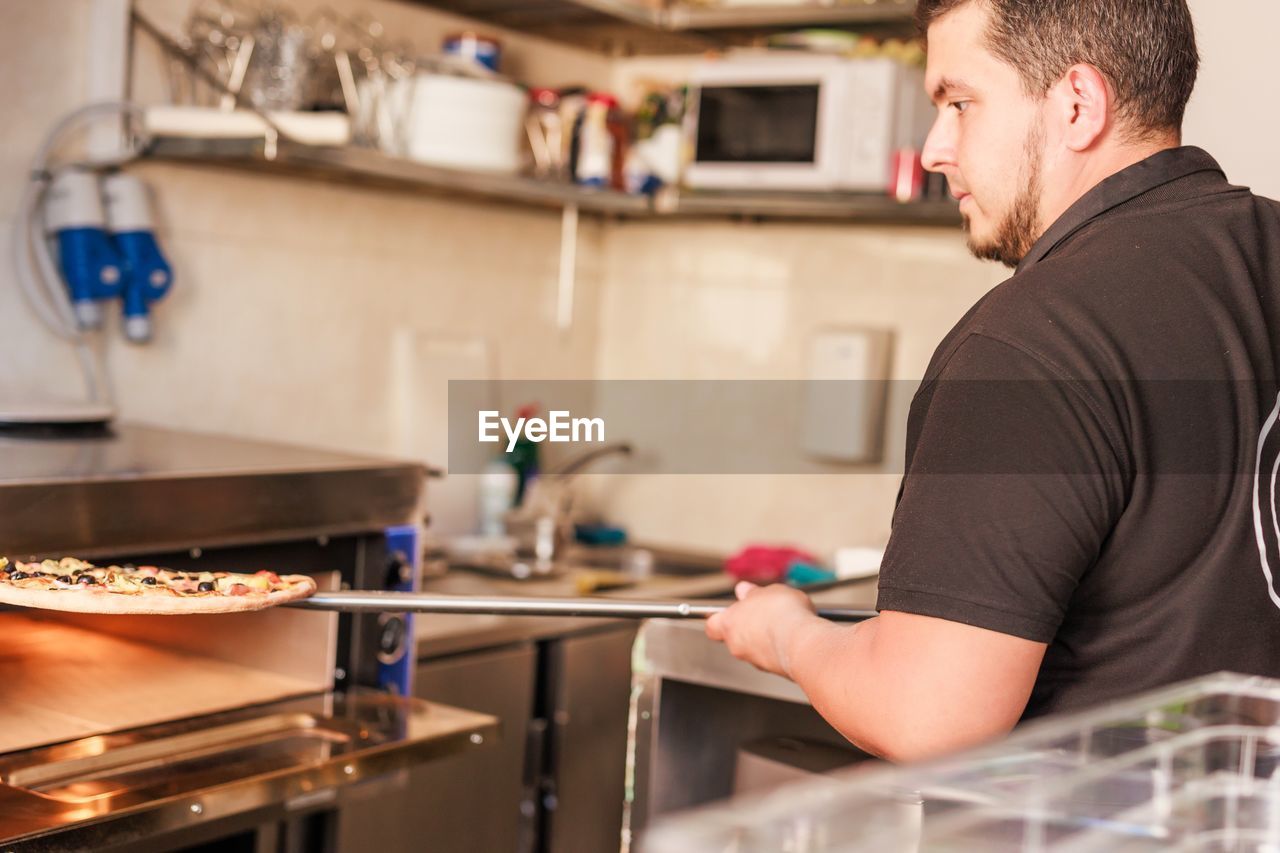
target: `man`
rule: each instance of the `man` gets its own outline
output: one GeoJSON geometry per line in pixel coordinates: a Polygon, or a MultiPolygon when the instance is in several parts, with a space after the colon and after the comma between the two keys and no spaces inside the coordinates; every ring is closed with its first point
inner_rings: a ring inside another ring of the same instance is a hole
{"type": "Polygon", "coordinates": [[[739,603],[707,622],[707,634],[756,667],[794,679],[828,720],[858,746],[898,761],[938,754],[1005,734],[1024,717],[1091,706],[1126,694],[1225,669],[1280,677],[1280,600],[1271,573],[1280,570],[1275,506],[1277,366],[1280,362],[1280,205],[1230,185],[1206,152],[1180,146],[1180,126],[1199,63],[1186,0],[920,0],[917,11],[928,42],[926,85],[939,113],[924,150],[925,167],[945,174],[960,202],[973,254],[1017,269],[969,312],[938,348],[909,414],[906,472],[881,573],[877,618],[851,627],[816,618],[807,597],[789,588],[738,586],[739,603]]]}

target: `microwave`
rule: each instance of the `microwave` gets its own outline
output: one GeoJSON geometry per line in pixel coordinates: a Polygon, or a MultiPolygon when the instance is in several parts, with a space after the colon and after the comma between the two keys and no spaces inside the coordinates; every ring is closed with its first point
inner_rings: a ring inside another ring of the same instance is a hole
{"type": "Polygon", "coordinates": [[[691,76],[690,101],[685,130],[693,153],[684,173],[684,184],[691,189],[740,190],[857,191],[884,192],[890,184],[894,154],[902,149],[920,150],[931,126],[933,108],[923,91],[923,71],[890,58],[857,58],[765,52],[700,63],[691,76]]]}

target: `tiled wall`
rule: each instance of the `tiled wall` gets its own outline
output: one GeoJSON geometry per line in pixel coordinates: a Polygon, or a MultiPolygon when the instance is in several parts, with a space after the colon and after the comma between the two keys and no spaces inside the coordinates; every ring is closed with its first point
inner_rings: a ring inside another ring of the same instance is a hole
{"type": "MultiPolygon", "coordinates": [[[[602,379],[805,379],[805,354],[810,335],[818,329],[846,326],[887,327],[895,332],[892,376],[904,380],[919,379],[938,341],[970,305],[1005,276],[1004,268],[978,263],[967,255],[958,229],[913,229],[801,224],[625,224],[608,232],[598,362],[602,379]]],[[[637,538],[729,550],[749,541],[788,542],[825,552],[843,545],[878,545],[887,540],[893,503],[900,478],[906,399],[899,399],[890,412],[885,464],[820,475],[588,477],[596,499],[612,518],[625,520],[637,538]]]]}
{"type": "Polygon", "coordinates": [[[593,319],[599,278],[599,227],[587,226],[579,263],[578,322],[567,334],[556,331],[554,315],[560,226],[557,216],[540,211],[467,204],[314,182],[166,165],[149,165],[139,172],[159,189],[168,251],[182,279],[157,319],[157,338],[149,347],[118,346],[112,354],[122,409],[129,417],[183,426],[373,451],[392,451],[392,417],[397,394],[415,392],[396,386],[395,341],[407,333],[443,341],[487,340],[499,378],[575,377],[594,357],[598,332],[593,319]]]}
{"type": "Polygon", "coordinates": [[[0,351],[0,395],[26,396],[43,388],[68,383],[72,394],[79,393],[78,375],[70,351],[33,326],[32,316],[20,296],[11,274],[10,247],[12,224],[30,161],[46,129],[66,110],[84,101],[86,70],[75,54],[87,41],[88,1],[64,0],[56,4],[14,3],[6,5],[0,33],[0,54],[5,84],[0,93],[0,233],[0,335],[7,343],[0,351]]]}
{"type": "MultiPolygon", "coordinates": [[[[156,341],[145,347],[128,346],[113,329],[108,354],[124,417],[184,427],[391,453],[389,412],[397,405],[391,355],[396,334],[489,344],[498,376],[574,376],[595,358],[599,225],[585,222],[579,246],[577,324],[566,334],[555,329],[554,314],[561,224],[557,212],[453,202],[411,194],[189,166],[145,164],[133,167],[155,190],[162,242],[176,269],[176,289],[156,313],[156,341]]],[[[27,165],[41,137],[58,116],[85,101],[88,0],[59,0],[55,3],[10,4],[0,34],[7,84],[0,98],[0,219],[5,241],[0,280],[0,332],[9,343],[0,363],[0,389],[79,393],[79,380],[68,350],[37,326],[10,279],[7,240],[27,165]]],[[[605,78],[608,64],[594,55],[507,34],[508,65],[521,78],[548,85],[605,78]]],[[[395,36],[429,49],[462,21],[409,3],[289,0],[302,13],[313,7],[371,11],[395,36]]],[[[144,101],[164,96],[156,47],[138,35],[134,91],[144,101]]],[[[172,32],[178,32],[191,4],[186,0],[138,0],[139,10],[172,32]]]]}

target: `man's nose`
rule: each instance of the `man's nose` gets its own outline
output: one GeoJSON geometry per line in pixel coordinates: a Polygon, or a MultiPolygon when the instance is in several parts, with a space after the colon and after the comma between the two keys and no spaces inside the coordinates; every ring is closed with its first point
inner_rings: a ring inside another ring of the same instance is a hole
{"type": "Polygon", "coordinates": [[[941,172],[944,167],[955,164],[955,149],[953,136],[945,115],[940,114],[935,120],[926,140],[922,153],[922,163],[925,169],[932,172],[941,172]]]}

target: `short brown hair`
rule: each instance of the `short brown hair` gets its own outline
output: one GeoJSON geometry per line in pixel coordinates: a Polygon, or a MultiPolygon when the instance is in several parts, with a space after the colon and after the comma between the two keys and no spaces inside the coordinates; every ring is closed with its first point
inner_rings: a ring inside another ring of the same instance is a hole
{"type": "Polygon", "coordinates": [[[987,39],[991,52],[1018,70],[1029,95],[1042,97],[1073,64],[1084,63],[1096,67],[1114,88],[1117,114],[1138,134],[1179,130],[1198,74],[1199,60],[1193,23],[1186,0],[917,0],[916,20],[923,35],[937,18],[971,2],[984,2],[992,13],[987,39]]]}

